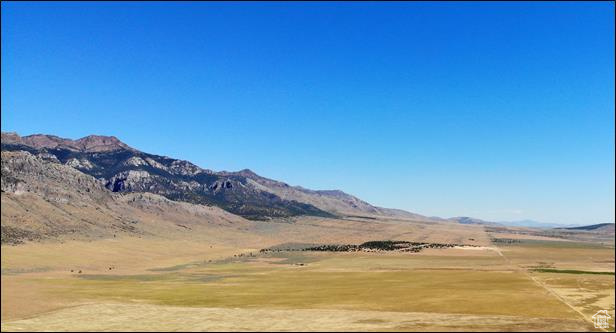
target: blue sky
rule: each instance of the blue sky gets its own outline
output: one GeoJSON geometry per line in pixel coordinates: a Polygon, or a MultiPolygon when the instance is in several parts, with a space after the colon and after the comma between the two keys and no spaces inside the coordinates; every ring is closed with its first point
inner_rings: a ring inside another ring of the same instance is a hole
{"type": "Polygon", "coordinates": [[[554,223],[614,222],[614,3],[591,3],[391,3],[2,3],[2,130],[21,134],[48,133],[74,139],[91,134],[113,135],[143,151],[190,160],[203,167],[219,170],[251,169],[264,176],[315,189],[342,189],[374,204],[444,217],[463,215],[498,221],[529,218],[554,223]]]}

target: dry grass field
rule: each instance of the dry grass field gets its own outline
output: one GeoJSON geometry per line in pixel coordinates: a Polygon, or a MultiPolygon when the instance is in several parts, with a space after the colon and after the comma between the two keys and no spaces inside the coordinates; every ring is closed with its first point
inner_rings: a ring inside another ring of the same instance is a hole
{"type": "Polygon", "coordinates": [[[209,239],[180,240],[174,239],[122,238],[93,241],[70,241],[62,243],[35,243],[2,247],[2,331],[57,330],[338,330],[377,330],[400,331],[427,330],[527,330],[594,330],[590,317],[599,309],[608,309],[614,316],[614,247],[578,242],[532,239],[496,247],[489,243],[489,236],[478,226],[454,226],[448,232],[445,225],[428,225],[396,221],[363,222],[364,221],[310,219],[255,225],[250,235],[239,239],[231,246],[209,239]],[[383,252],[329,252],[289,251],[260,253],[259,249],[285,242],[329,243],[342,238],[338,243],[357,242],[373,239],[391,239],[469,243],[476,246],[425,250],[418,253],[383,252]],[[574,274],[541,270],[578,270],[574,274]],[[589,274],[585,272],[613,272],[609,274],[589,274]]]}

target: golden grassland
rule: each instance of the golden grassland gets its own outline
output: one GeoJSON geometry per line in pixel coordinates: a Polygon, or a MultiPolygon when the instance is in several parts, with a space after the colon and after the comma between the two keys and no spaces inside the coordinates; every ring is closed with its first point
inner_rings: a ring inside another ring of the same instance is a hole
{"type": "MultiPolygon", "coordinates": [[[[434,235],[428,227],[421,226],[414,229],[419,238],[437,237],[472,238],[482,247],[430,249],[417,253],[374,253],[288,252],[258,253],[260,240],[265,248],[276,242],[268,238],[247,241],[245,247],[231,246],[216,242],[126,238],[88,242],[42,243],[2,247],[2,331],[49,330],[298,330],[377,330],[400,331],[429,330],[494,330],[499,331],[522,330],[594,330],[589,318],[599,309],[607,309],[614,317],[614,275],[547,273],[534,270],[538,267],[587,271],[614,271],[614,247],[583,243],[535,239],[496,248],[486,242],[488,235],[476,233],[477,228],[462,228],[451,236],[434,235]]],[[[394,223],[383,227],[390,235],[377,234],[378,239],[393,238],[420,241],[394,223]]],[[[286,242],[302,240],[296,230],[282,225],[264,225],[263,228],[276,228],[286,242]]],[[[308,220],[300,223],[310,241],[319,240],[319,221],[308,220]]],[[[350,239],[365,237],[350,233],[350,239]]],[[[333,237],[335,231],[322,237],[333,237]]]]}
{"type": "Polygon", "coordinates": [[[555,299],[546,297],[545,292],[519,273],[507,272],[442,271],[436,270],[425,271],[323,272],[300,268],[295,269],[245,268],[246,264],[229,264],[211,271],[205,270],[200,274],[164,274],[155,276],[145,275],[129,277],[117,276],[84,276],[79,279],[38,280],[47,285],[51,298],[66,295],[82,299],[90,299],[132,301],[143,301],[154,304],[182,306],[205,307],[305,309],[313,308],[355,310],[424,312],[521,316],[552,318],[567,318],[576,315],[555,299]]]}
{"type": "Polygon", "coordinates": [[[260,309],[244,308],[209,308],[166,306],[146,304],[110,303],[99,303],[80,306],[49,313],[39,317],[12,323],[5,326],[14,331],[25,331],[45,329],[51,331],[60,331],[70,329],[76,331],[438,331],[518,331],[522,330],[541,331],[547,327],[554,331],[572,331],[591,330],[586,324],[577,320],[499,316],[484,316],[428,313],[345,310],[303,309],[293,309],[287,310],[264,308],[260,309]]]}
{"type": "MultiPolygon", "coordinates": [[[[532,241],[513,246],[505,246],[501,248],[503,253],[514,265],[526,269],[533,278],[558,295],[569,305],[584,315],[588,321],[592,321],[592,316],[600,310],[607,310],[614,319],[615,305],[614,246],[576,242],[532,241]],[[593,274],[599,272],[604,273],[611,272],[611,274],[593,274]]],[[[613,324],[610,330],[614,330],[613,324]]]]}

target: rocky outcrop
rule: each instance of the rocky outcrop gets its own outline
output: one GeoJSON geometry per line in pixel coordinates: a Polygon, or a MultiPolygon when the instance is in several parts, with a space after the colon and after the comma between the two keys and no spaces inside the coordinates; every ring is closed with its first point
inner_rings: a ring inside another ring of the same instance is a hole
{"type": "MultiPolygon", "coordinates": [[[[214,230],[220,234],[223,226],[227,231],[246,230],[251,224],[243,218],[215,207],[173,201],[152,193],[113,192],[108,190],[101,181],[74,168],[26,151],[2,151],[1,196],[2,203],[1,218],[1,236],[2,244],[16,245],[27,241],[58,240],[109,238],[125,235],[133,237],[140,237],[149,235],[168,236],[173,233],[196,233],[191,235],[181,234],[182,238],[210,234],[214,230]]],[[[136,171],[129,171],[129,178],[146,176],[136,171]]]]}
{"type": "Polygon", "coordinates": [[[18,195],[29,193],[35,193],[43,196],[48,200],[67,203],[72,201],[82,203],[86,201],[92,201],[103,202],[110,199],[111,195],[105,188],[101,182],[92,177],[82,173],[72,167],[44,159],[25,151],[16,151],[12,152],[2,151],[2,160],[1,191],[18,195]]]}

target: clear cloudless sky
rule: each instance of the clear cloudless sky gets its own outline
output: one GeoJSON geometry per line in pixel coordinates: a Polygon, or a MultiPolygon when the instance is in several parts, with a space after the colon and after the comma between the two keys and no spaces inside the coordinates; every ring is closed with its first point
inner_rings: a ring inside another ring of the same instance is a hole
{"type": "Polygon", "coordinates": [[[114,135],[131,146],[147,152],[189,160],[205,168],[217,170],[251,169],[264,176],[315,189],[340,189],[378,205],[445,217],[465,215],[496,221],[529,219],[557,223],[597,223],[614,221],[614,107],[614,2],[472,3],[376,3],[182,3],[21,3],[2,2],[1,96],[2,131],[15,131],[22,135],[45,133],[76,139],[91,134],[114,135]]]}

